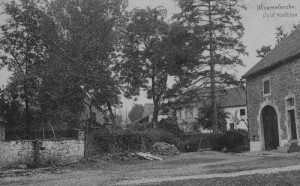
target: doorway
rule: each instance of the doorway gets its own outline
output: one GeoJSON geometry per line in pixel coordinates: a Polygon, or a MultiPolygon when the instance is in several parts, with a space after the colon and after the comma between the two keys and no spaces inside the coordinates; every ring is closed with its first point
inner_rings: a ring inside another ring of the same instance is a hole
{"type": "Polygon", "coordinates": [[[263,128],[264,138],[265,150],[269,150],[276,149],[279,145],[279,139],[278,128],[277,115],[276,111],[273,107],[268,105],[269,106],[264,107],[262,111],[262,118],[263,128]]]}

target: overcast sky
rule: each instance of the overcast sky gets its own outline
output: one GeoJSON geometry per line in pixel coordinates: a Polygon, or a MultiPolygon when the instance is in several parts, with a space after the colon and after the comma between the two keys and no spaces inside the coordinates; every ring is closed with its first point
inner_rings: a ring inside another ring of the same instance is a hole
{"type": "MultiPolygon", "coordinates": [[[[263,45],[273,45],[275,42],[275,35],[276,27],[282,26],[288,31],[291,29],[293,24],[299,23],[300,19],[300,0],[240,0],[247,6],[247,10],[243,10],[241,13],[242,17],[242,21],[244,25],[245,29],[245,34],[243,38],[243,42],[247,47],[247,51],[250,55],[242,57],[242,58],[246,66],[244,67],[236,67],[237,72],[236,73],[239,78],[248,70],[260,60],[256,56],[256,52],[255,51],[263,45]],[[289,9],[279,10],[272,10],[266,11],[258,10],[257,6],[261,4],[268,6],[279,6],[277,5],[293,7],[289,9]],[[277,14],[293,14],[295,17],[278,17],[277,14]],[[265,17],[268,13],[269,18],[265,17]]],[[[170,18],[173,13],[179,11],[179,8],[175,6],[174,2],[171,0],[129,0],[129,8],[131,9],[136,7],[143,8],[148,6],[153,8],[159,6],[163,6],[167,9],[168,13],[168,18],[170,18]]],[[[0,85],[4,84],[7,80],[9,73],[5,70],[0,70],[0,85]]],[[[141,95],[136,103],[143,104],[146,102],[152,102],[146,99],[145,95],[141,95]]],[[[132,100],[128,100],[122,99],[123,103],[127,105],[128,111],[130,110],[132,105],[134,102],[132,100]]],[[[0,21],[3,22],[3,17],[1,17],[0,21]]]]}

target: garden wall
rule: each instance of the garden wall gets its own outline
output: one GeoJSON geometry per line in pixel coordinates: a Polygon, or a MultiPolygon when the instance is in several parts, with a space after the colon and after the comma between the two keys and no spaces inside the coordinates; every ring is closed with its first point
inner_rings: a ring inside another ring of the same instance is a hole
{"type": "MultiPolygon", "coordinates": [[[[84,140],[55,140],[57,141],[49,140],[44,140],[42,141],[38,141],[38,145],[37,158],[40,164],[51,164],[55,163],[62,164],[73,163],[78,161],[84,157],[84,140]]],[[[24,140],[19,141],[0,141],[0,168],[11,166],[13,165],[24,164],[28,165],[33,163],[35,154],[34,152],[36,141],[24,140]]]]}

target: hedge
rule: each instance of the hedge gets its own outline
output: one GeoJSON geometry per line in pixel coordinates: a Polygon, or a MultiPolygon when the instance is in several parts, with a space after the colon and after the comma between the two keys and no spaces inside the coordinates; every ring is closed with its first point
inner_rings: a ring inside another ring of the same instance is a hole
{"type": "Polygon", "coordinates": [[[181,136],[181,141],[178,145],[178,147],[179,151],[184,152],[194,152],[203,149],[211,148],[212,150],[221,151],[225,148],[229,151],[235,152],[244,151],[249,149],[248,134],[248,132],[244,130],[239,129],[237,130],[232,130],[217,134],[205,133],[189,135],[181,136]]]}
{"type": "Polygon", "coordinates": [[[176,137],[171,133],[158,129],[151,129],[144,131],[120,131],[116,133],[112,133],[105,131],[98,131],[94,132],[94,136],[95,144],[97,144],[97,149],[99,153],[104,153],[123,152],[130,151],[128,152],[145,151],[149,151],[154,143],[159,142],[163,142],[176,145],[179,143],[180,139],[176,137]]]}
{"type": "Polygon", "coordinates": [[[248,134],[247,131],[241,130],[231,130],[224,133],[216,134],[208,134],[176,135],[163,129],[149,129],[145,131],[120,131],[116,133],[111,133],[105,130],[96,131],[94,134],[95,144],[97,144],[98,153],[128,152],[126,151],[132,152],[141,151],[146,152],[150,151],[153,144],[157,142],[163,142],[173,144],[177,147],[179,151],[184,152],[194,152],[200,149],[205,149],[210,148],[213,150],[221,151],[225,148],[229,151],[234,152],[238,152],[248,150],[249,148],[248,134]]]}

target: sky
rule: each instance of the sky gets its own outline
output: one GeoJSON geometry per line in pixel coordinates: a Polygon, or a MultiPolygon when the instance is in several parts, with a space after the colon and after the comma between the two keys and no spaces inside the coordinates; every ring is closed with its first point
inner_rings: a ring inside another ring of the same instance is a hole
{"type": "MultiPolygon", "coordinates": [[[[245,32],[244,36],[242,40],[244,44],[247,48],[248,56],[241,56],[246,67],[236,67],[236,74],[239,79],[243,74],[244,74],[260,60],[256,56],[256,50],[265,45],[275,45],[275,37],[276,27],[283,26],[286,31],[288,31],[292,28],[293,24],[296,24],[300,22],[300,0],[240,0],[240,2],[247,6],[247,10],[241,10],[242,21],[245,28],[245,32]],[[265,10],[258,10],[258,5],[271,6],[281,6],[287,7],[287,9],[265,10]],[[289,15],[287,16],[282,16],[280,15],[289,15]]],[[[172,0],[129,0],[129,9],[138,8],[145,8],[148,6],[152,8],[159,6],[164,6],[167,10],[167,20],[176,12],[180,11],[179,7],[176,6],[172,0]]],[[[146,95],[142,93],[141,96],[139,96],[137,101],[122,99],[123,104],[122,113],[124,113],[127,107],[128,113],[134,103],[138,104],[151,103],[151,100],[147,100],[146,95]]],[[[6,69],[0,70],[0,86],[6,84],[9,74],[6,69]]],[[[4,23],[4,18],[2,14],[0,18],[0,23],[4,23]]]]}

